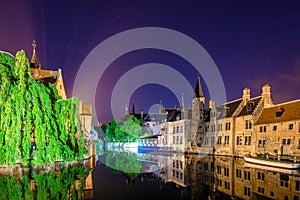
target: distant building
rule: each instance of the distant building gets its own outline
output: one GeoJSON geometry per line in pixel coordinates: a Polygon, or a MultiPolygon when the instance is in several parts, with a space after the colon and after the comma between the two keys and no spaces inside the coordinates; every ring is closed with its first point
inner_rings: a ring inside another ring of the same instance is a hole
{"type": "Polygon", "coordinates": [[[173,108],[169,109],[163,108],[162,102],[160,108],[160,113],[166,114],[166,120],[156,125],[160,131],[147,143],[147,138],[140,140],[144,147],[150,146],[162,150],[177,152],[202,153],[207,154],[238,156],[242,157],[246,155],[259,156],[275,156],[279,158],[282,156],[295,157],[295,159],[300,160],[300,100],[274,105],[271,96],[271,89],[269,84],[263,85],[261,95],[256,97],[251,97],[250,88],[244,88],[242,98],[240,98],[217,106],[209,99],[207,108],[205,108],[205,98],[203,93],[199,74],[198,76],[192,101],[192,109],[186,109],[184,106],[184,100],[182,97],[181,108],[173,108]]]}

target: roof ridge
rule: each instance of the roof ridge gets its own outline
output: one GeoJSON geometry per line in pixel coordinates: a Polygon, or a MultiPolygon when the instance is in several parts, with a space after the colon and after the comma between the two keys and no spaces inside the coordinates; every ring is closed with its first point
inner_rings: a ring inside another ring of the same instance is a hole
{"type": "Polygon", "coordinates": [[[280,106],[287,104],[293,103],[300,102],[300,99],[295,99],[297,100],[287,101],[289,102],[284,102],[277,104],[272,105],[269,107],[267,108],[270,108],[280,106]]]}

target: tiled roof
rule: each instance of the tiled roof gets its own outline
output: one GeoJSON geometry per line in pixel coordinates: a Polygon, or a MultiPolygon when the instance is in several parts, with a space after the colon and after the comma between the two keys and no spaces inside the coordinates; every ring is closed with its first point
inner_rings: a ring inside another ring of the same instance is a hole
{"type": "Polygon", "coordinates": [[[259,97],[252,98],[247,102],[245,106],[243,106],[242,110],[240,112],[237,116],[237,117],[242,116],[249,115],[253,113],[256,108],[262,97],[261,96],[257,96],[259,97]]]}
{"type": "Polygon", "coordinates": [[[242,99],[238,99],[233,101],[232,101],[224,104],[226,111],[226,117],[225,115],[226,119],[228,117],[232,117],[232,115],[233,115],[235,111],[238,107],[242,101],[242,99]]]}
{"type": "Polygon", "coordinates": [[[293,101],[281,104],[276,105],[271,107],[265,108],[263,109],[262,113],[258,119],[255,124],[257,125],[261,124],[265,124],[281,122],[296,120],[300,120],[300,100],[295,100],[297,101],[293,101]]]}

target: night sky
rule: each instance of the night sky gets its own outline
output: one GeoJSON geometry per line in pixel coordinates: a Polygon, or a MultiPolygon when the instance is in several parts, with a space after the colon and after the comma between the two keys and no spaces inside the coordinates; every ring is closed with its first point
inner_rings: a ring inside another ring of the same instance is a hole
{"type": "MultiPolygon", "coordinates": [[[[225,86],[227,102],[241,97],[243,88],[250,87],[252,96],[260,95],[262,86],[268,82],[271,86],[274,103],[278,103],[300,98],[300,3],[289,1],[289,3],[268,1],[264,2],[258,1],[215,1],[209,2],[193,1],[189,2],[179,1],[121,1],[101,1],[55,1],[38,1],[34,0],[22,1],[1,1],[0,24],[0,49],[14,54],[19,50],[24,49],[29,57],[31,57],[32,47],[32,40],[36,39],[38,58],[43,69],[53,69],[62,68],[67,96],[72,96],[74,82],[78,70],[89,53],[98,45],[105,40],[114,35],[127,30],[144,27],[159,27],[174,30],[184,34],[198,42],[209,54],[218,68],[225,86]]],[[[112,120],[111,102],[114,86],[121,77],[136,66],[148,63],[161,63],[174,69],[184,76],[189,83],[194,87],[198,73],[195,67],[178,55],[159,49],[140,49],[123,54],[108,66],[97,84],[97,89],[95,101],[96,114],[98,121],[112,120]]],[[[180,106],[178,101],[170,88],[155,83],[142,85],[133,94],[130,99],[130,106],[134,102],[136,111],[143,109],[147,112],[151,106],[162,100],[165,107],[180,106]]],[[[203,82],[206,99],[210,98],[208,88],[204,82],[203,82]]],[[[187,107],[191,104],[191,99],[184,99],[187,107]]],[[[164,79],[172,79],[167,73],[164,79]]],[[[122,93],[118,96],[122,100],[122,93]]],[[[89,82],[89,76],[85,78],[89,82]]]]}

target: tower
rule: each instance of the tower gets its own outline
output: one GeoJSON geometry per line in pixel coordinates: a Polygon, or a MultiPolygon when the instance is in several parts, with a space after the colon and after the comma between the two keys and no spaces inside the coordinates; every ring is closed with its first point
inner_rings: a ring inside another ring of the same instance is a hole
{"type": "Polygon", "coordinates": [[[205,98],[203,94],[202,88],[200,80],[200,74],[198,74],[197,82],[195,87],[194,94],[192,101],[192,115],[191,134],[192,141],[191,145],[200,147],[203,140],[204,132],[204,110],[205,98]]]}

